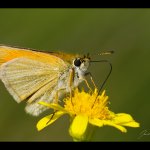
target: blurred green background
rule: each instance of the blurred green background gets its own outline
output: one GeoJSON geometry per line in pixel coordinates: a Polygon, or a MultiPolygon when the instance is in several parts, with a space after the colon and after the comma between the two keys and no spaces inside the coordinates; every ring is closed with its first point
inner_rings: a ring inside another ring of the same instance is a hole
{"type": "MultiPolygon", "coordinates": [[[[114,128],[105,126],[101,128],[97,128],[92,141],[150,141],[150,135],[145,136],[138,138],[140,133],[144,130],[150,130],[150,115],[149,111],[150,107],[150,98],[149,94],[150,90],[150,15],[150,9],[114,9],[109,9],[0,9],[0,44],[16,46],[36,49],[50,51],[61,51],[69,53],[76,53],[85,54],[90,53],[93,60],[107,59],[113,64],[113,70],[111,76],[105,85],[106,93],[109,97],[111,110],[117,113],[122,112],[131,114],[135,120],[141,124],[141,128],[128,128],[128,133],[122,133],[118,130],[114,128]],[[104,50],[113,50],[116,52],[112,55],[102,56],[92,55],[93,54],[97,54],[104,50]]],[[[45,113],[38,117],[32,117],[24,112],[25,103],[17,104],[6,90],[2,82],[0,82],[0,141],[72,141],[72,138],[68,135],[69,121],[69,116],[64,116],[59,119],[53,124],[40,132],[36,131],[36,122],[49,112],[45,113]]],[[[109,69],[107,65],[102,63],[95,63],[90,66],[89,70],[93,74],[95,82],[100,86],[106,75],[109,69]]]]}

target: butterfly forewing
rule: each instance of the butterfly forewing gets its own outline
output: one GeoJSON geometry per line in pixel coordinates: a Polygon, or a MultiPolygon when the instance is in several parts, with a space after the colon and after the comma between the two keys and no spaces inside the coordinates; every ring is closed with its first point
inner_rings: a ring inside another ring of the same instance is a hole
{"type": "Polygon", "coordinates": [[[0,77],[7,89],[17,102],[21,102],[22,101],[27,100],[28,103],[26,107],[26,111],[31,114],[33,115],[37,115],[41,112],[46,108],[39,104],[38,105],[38,101],[46,101],[50,102],[54,100],[54,95],[58,89],[57,87],[58,85],[59,79],[62,78],[63,73],[67,74],[72,64],[71,64],[73,57],[73,55],[67,55],[63,54],[64,56],[61,55],[61,53],[46,53],[35,51],[24,49],[15,48],[4,46],[0,46],[0,77]]]}
{"type": "Polygon", "coordinates": [[[26,49],[16,48],[5,46],[0,46],[0,64],[2,64],[16,58],[24,57],[27,58],[34,60],[36,60],[44,63],[49,64],[52,66],[61,66],[61,68],[65,67],[66,65],[63,60],[56,56],[48,54],[49,53],[34,51],[26,49]]]}

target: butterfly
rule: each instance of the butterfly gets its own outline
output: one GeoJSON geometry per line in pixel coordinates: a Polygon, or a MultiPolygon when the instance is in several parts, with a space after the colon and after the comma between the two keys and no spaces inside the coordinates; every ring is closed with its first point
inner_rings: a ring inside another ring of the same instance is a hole
{"type": "Polygon", "coordinates": [[[37,116],[48,108],[44,106],[37,103],[40,101],[51,102],[56,102],[56,96],[59,100],[63,94],[70,92],[71,94],[72,89],[76,87],[83,81],[85,81],[89,87],[87,80],[85,79],[86,73],[90,63],[90,56],[83,56],[70,54],[59,52],[45,52],[39,51],[23,48],[11,47],[2,45],[0,48],[0,78],[4,84],[6,88],[13,97],[15,101],[19,103],[26,100],[27,102],[25,109],[26,112],[34,116],[37,116]]]}

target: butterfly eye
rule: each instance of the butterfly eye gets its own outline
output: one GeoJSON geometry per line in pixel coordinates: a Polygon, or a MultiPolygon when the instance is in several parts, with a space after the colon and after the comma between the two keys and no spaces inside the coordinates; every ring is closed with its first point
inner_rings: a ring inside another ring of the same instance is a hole
{"type": "Polygon", "coordinates": [[[81,65],[81,61],[80,58],[78,58],[74,60],[74,64],[77,68],[78,67],[81,65]]]}

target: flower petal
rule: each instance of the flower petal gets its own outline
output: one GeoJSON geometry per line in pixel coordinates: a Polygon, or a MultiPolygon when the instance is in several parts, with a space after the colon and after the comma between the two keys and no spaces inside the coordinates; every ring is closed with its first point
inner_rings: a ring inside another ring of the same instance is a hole
{"type": "Polygon", "coordinates": [[[99,119],[95,118],[93,119],[89,119],[89,123],[91,123],[91,124],[96,126],[101,127],[103,126],[103,122],[99,119]]]}
{"type": "Polygon", "coordinates": [[[103,127],[101,126],[106,125],[112,126],[118,129],[123,132],[127,132],[127,131],[124,127],[113,123],[112,121],[108,120],[101,120],[96,118],[94,119],[90,119],[89,122],[90,123],[99,127],[103,127]]]}
{"type": "Polygon", "coordinates": [[[134,127],[140,127],[140,124],[139,123],[134,121],[135,122],[124,123],[123,126],[134,127]]]}
{"type": "Polygon", "coordinates": [[[70,135],[75,139],[82,140],[84,138],[84,134],[87,128],[88,122],[88,117],[86,116],[81,115],[77,115],[72,122],[72,123],[69,130],[70,135]]]}
{"type": "Polygon", "coordinates": [[[120,124],[129,122],[134,119],[132,117],[132,116],[128,114],[124,113],[118,113],[117,115],[116,113],[114,119],[115,123],[120,124]]]}
{"type": "Polygon", "coordinates": [[[114,123],[117,124],[125,126],[134,127],[138,127],[141,125],[133,119],[131,115],[124,113],[119,113],[117,114],[116,114],[114,119],[113,120],[114,123]]]}
{"type": "Polygon", "coordinates": [[[106,125],[112,126],[118,129],[123,132],[127,132],[126,128],[120,125],[115,124],[113,121],[107,120],[103,120],[103,124],[106,125]]]}
{"type": "Polygon", "coordinates": [[[63,107],[58,104],[54,103],[47,103],[43,101],[39,101],[41,102],[37,102],[40,104],[53,109],[58,110],[65,111],[66,113],[66,111],[63,107]]]}
{"type": "Polygon", "coordinates": [[[38,121],[37,125],[36,126],[38,131],[42,130],[42,129],[51,124],[60,117],[64,114],[66,113],[62,111],[58,111],[53,114],[47,116],[38,121]]]}

